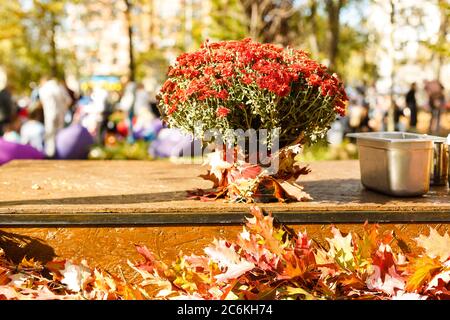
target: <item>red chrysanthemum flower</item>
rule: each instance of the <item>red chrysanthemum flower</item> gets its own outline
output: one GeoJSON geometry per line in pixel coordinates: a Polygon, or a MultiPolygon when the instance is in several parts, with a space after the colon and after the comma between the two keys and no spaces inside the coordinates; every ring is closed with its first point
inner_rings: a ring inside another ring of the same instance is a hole
{"type": "Polygon", "coordinates": [[[220,118],[226,117],[230,112],[230,109],[229,109],[225,107],[219,107],[217,110],[216,115],[220,118]]]}
{"type": "Polygon", "coordinates": [[[224,89],[220,91],[219,91],[216,96],[220,99],[225,100],[228,98],[228,91],[224,89]]]}

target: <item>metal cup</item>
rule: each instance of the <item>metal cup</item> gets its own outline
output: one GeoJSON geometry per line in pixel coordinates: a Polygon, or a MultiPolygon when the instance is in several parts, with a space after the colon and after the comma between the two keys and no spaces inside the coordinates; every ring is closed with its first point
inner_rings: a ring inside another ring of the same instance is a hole
{"type": "Polygon", "coordinates": [[[449,174],[449,157],[448,150],[449,148],[446,142],[440,141],[434,141],[433,157],[430,180],[430,185],[439,186],[443,186],[447,185],[449,177],[448,172],[449,174]]]}

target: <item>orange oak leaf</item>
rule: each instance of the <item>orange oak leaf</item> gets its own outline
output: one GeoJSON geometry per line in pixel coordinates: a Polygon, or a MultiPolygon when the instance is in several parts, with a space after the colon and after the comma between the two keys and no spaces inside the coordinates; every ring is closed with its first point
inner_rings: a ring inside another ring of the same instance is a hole
{"type": "Polygon", "coordinates": [[[289,251],[283,254],[283,266],[281,272],[277,278],[281,280],[286,279],[293,279],[297,277],[301,277],[304,275],[308,268],[312,266],[311,264],[297,256],[294,251],[289,251]]]}
{"type": "Polygon", "coordinates": [[[371,258],[372,255],[377,251],[379,243],[378,238],[378,225],[370,225],[366,222],[364,226],[363,234],[361,238],[355,239],[357,243],[357,257],[362,260],[371,258]]]}
{"type": "Polygon", "coordinates": [[[268,250],[277,255],[281,255],[286,244],[282,242],[284,231],[280,229],[275,229],[273,225],[273,218],[270,214],[265,216],[262,210],[258,207],[255,206],[250,209],[254,218],[247,218],[247,228],[250,232],[259,236],[262,242],[268,250]]]}

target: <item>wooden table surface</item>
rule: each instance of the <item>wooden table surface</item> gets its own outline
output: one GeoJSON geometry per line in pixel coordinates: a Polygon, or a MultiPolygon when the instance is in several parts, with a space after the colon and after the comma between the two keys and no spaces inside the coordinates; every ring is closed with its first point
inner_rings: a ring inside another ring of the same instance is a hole
{"type": "MultiPolygon", "coordinates": [[[[223,201],[207,202],[187,199],[187,190],[198,188],[210,188],[213,184],[197,176],[206,172],[206,167],[190,164],[176,164],[166,161],[45,161],[14,161],[0,167],[0,225],[51,225],[66,224],[83,225],[96,224],[100,225],[129,224],[145,225],[160,224],[221,224],[241,222],[250,205],[229,203],[223,201]]],[[[395,198],[367,190],[360,184],[359,161],[327,161],[310,163],[311,173],[298,180],[315,200],[301,203],[271,203],[258,205],[274,213],[281,221],[294,223],[355,222],[373,221],[380,222],[450,222],[450,199],[448,187],[433,187],[425,196],[410,198],[395,198]]]]}

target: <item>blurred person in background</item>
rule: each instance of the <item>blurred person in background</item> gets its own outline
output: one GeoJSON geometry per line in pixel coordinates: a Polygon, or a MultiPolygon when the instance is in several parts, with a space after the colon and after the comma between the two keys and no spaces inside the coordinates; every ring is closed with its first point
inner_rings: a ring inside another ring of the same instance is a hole
{"type": "Polygon", "coordinates": [[[57,80],[53,78],[42,78],[39,90],[39,98],[43,108],[44,116],[45,138],[45,152],[47,156],[51,158],[54,157],[56,149],[56,135],[58,131],[64,127],[64,118],[67,111],[72,102],[72,100],[63,85],[57,80]]]}
{"type": "Polygon", "coordinates": [[[14,114],[10,119],[8,123],[4,125],[4,129],[3,138],[4,140],[9,142],[20,143],[21,141],[20,135],[21,123],[21,119],[18,114],[14,114]]]}
{"type": "Polygon", "coordinates": [[[355,89],[349,89],[349,99],[350,97],[348,108],[348,123],[347,121],[348,128],[346,132],[365,132],[370,131],[369,124],[369,105],[366,101],[365,96],[365,91],[363,87],[358,87],[355,89]]]}
{"type": "Polygon", "coordinates": [[[22,126],[20,131],[21,143],[30,145],[36,149],[40,151],[44,151],[45,128],[43,123],[44,121],[44,116],[42,106],[38,106],[33,108],[30,106],[29,111],[28,119],[22,126]]]}
{"type": "Polygon", "coordinates": [[[409,90],[406,95],[405,100],[407,108],[410,110],[410,122],[409,124],[410,130],[414,131],[416,130],[417,122],[417,111],[416,90],[416,83],[412,83],[409,90]]]}
{"type": "Polygon", "coordinates": [[[136,93],[136,83],[132,82],[128,82],[125,87],[121,98],[119,102],[119,109],[126,113],[132,113],[133,111],[133,107],[135,103],[136,93]]]}
{"type": "Polygon", "coordinates": [[[440,128],[440,121],[442,110],[444,107],[445,103],[444,86],[437,79],[432,81],[427,81],[425,84],[425,91],[427,92],[429,99],[429,105],[431,113],[431,118],[428,133],[431,134],[439,134],[440,128]]]}
{"type": "Polygon", "coordinates": [[[12,96],[10,87],[8,85],[6,86],[0,90],[0,136],[2,136],[4,132],[4,126],[9,123],[10,123],[15,113],[15,105],[12,96]]]}
{"type": "Polygon", "coordinates": [[[88,129],[92,136],[94,136],[98,133],[96,132],[97,126],[97,120],[95,116],[93,118],[93,111],[95,111],[95,108],[93,108],[94,101],[92,97],[93,97],[93,88],[87,88],[81,92],[80,97],[76,103],[74,110],[74,113],[72,119],[72,124],[79,124],[88,129]]]}
{"type": "Polygon", "coordinates": [[[100,142],[106,130],[107,123],[108,117],[111,112],[110,94],[104,87],[98,86],[99,87],[94,87],[91,95],[92,101],[89,110],[92,118],[94,129],[91,133],[97,140],[97,142],[100,142]]]}
{"type": "Polygon", "coordinates": [[[153,115],[153,119],[155,116],[151,108],[151,104],[150,97],[149,93],[145,89],[143,84],[138,84],[135,95],[135,99],[133,109],[134,107],[134,115],[139,116],[144,113],[147,114],[149,113],[153,115]]]}
{"type": "Polygon", "coordinates": [[[134,143],[133,130],[133,126],[134,108],[136,99],[136,95],[137,87],[135,82],[131,81],[126,84],[123,95],[119,103],[119,109],[124,112],[126,116],[126,120],[128,129],[128,135],[127,139],[129,143],[134,143]]]}
{"type": "Polygon", "coordinates": [[[29,86],[30,86],[31,91],[30,98],[30,107],[34,108],[36,104],[37,105],[40,105],[39,94],[39,85],[34,82],[31,82],[29,86]]]}
{"type": "Polygon", "coordinates": [[[72,122],[76,107],[76,104],[79,99],[80,98],[78,94],[68,86],[66,81],[64,80],[63,79],[62,84],[62,85],[66,91],[71,100],[70,104],[67,109],[67,111],[65,117],[65,122],[66,124],[70,124],[72,122]]]}
{"type": "Polygon", "coordinates": [[[397,131],[402,131],[400,132],[406,131],[406,125],[402,119],[404,120],[405,115],[404,108],[400,107],[399,102],[398,104],[396,100],[394,103],[394,130],[397,131]]]}

